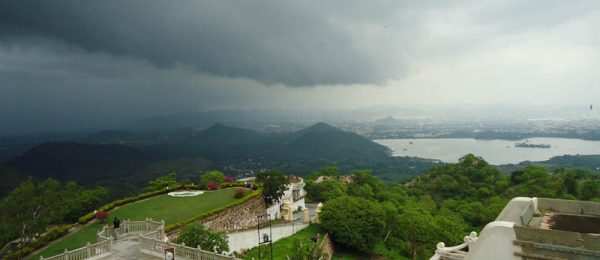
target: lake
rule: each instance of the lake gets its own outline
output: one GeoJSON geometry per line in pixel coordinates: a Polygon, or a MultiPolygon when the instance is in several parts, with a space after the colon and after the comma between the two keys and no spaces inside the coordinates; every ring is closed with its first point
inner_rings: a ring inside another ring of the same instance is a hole
{"type": "Polygon", "coordinates": [[[415,156],[425,158],[438,159],[444,162],[457,162],[459,158],[466,154],[471,153],[482,157],[491,164],[497,165],[502,164],[517,163],[528,160],[531,161],[541,161],[550,159],[551,157],[568,154],[571,155],[585,155],[600,154],[600,141],[593,141],[577,139],[563,138],[530,138],[518,141],[498,140],[480,140],[464,138],[442,138],[440,139],[379,139],[373,141],[388,147],[392,150],[394,156],[415,156]],[[515,143],[521,143],[526,141],[529,144],[549,144],[552,148],[535,148],[515,147],[515,143]]]}

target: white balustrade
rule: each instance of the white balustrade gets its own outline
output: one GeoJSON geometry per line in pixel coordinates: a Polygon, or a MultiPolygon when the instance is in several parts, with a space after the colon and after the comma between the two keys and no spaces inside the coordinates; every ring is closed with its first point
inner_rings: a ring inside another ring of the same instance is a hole
{"type": "Polygon", "coordinates": [[[203,250],[200,247],[196,248],[185,246],[185,244],[176,244],[145,236],[140,236],[140,244],[143,249],[163,254],[164,250],[170,248],[174,248],[175,254],[178,257],[184,258],[190,260],[210,260],[233,259],[237,259],[237,258],[203,250]]]}
{"type": "Polygon", "coordinates": [[[111,249],[112,237],[108,240],[107,240],[93,244],[88,243],[86,246],[70,251],[66,249],[63,253],[58,255],[46,258],[40,256],[40,259],[51,260],[81,260],[108,253],[110,253],[111,249]]]}
{"type": "Polygon", "coordinates": [[[467,252],[461,250],[467,248],[472,243],[476,242],[478,237],[476,232],[472,231],[469,235],[463,238],[463,243],[459,245],[451,247],[446,247],[443,242],[439,242],[436,247],[436,253],[429,260],[436,260],[440,259],[445,260],[447,259],[452,260],[460,260],[465,258],[467,252]]]}
{"type": "Polygon", "coordinates": [[[183,244],[175,244],[164,241],[166,237],[164,229],[165,225],[165,221],[153,221],[151,218],[144,221],[133,221],[125,220],[117,230],[105,225],[97,234],[97,243],[93,244],[88,243],[86,246],[70,251],[66,250],[61,254],[47,258],[41,257],[39,259],[52,260],[81,260],[104,254],[111,253],[112,248],[115,238],[125,236],[137,234],[139,237],[139,241],[141,248],[152,252],[163,253],[165,249],[174,248],[176,256],[191,260],[208,260],[237,259],[237,258],[207,251],[197,248],[188,247],[183,244]]]}

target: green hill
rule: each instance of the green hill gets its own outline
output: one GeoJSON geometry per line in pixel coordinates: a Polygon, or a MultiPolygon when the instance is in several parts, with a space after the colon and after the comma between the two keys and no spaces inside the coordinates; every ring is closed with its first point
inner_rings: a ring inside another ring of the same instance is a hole
{"type": "Polygon", "coordinates": [[[319,123],[310,127],[291,134],[290,142],[284,147],[286,153],[282,153],[289,156],[294,156],[304,158],[317,156],[344,159],[361,159],[363,160],[387,158],[389,150],[387,147],[373,142],[366,138],[357,134],[343,131],[323,123],[319,123]]]}
{"type": "Polygon", "coordinates": [[[151,161],[152,158],[146,153],[135,148],[115,144],[97,145],[74,143],[48,143],[35,147],[16,159],[8,163],[9,166],[39,179],[51,177],[61,180],[75,180],[84,184],[94,182],[99,178],[114,178],[125,174],[151,161]]]}
{"type": "Polygon", "coordinates": [[[416,175],[433,164],[429,161],[412,158],[398,158],[390,157],[387,148],[359,135],[340,130],[324,123],[319,123],[302,130],[286,134],[266,134],[247,129],[216,124],[202,131],[186,129],[171,132],[149,133],[138,133],[107,131],[95,133],[76,142],[62,143],[54,142],[37,146],[6,164],[24,175],[29,175],[40,179],[51,177],[63,181],[73,180],[83,184],[104,184],[119,192],[131,193],[144,186],[149,180],[173,171],[177,172],[180,178],[195,181],[201,171],[212,169],[219,169],[230,175],[245,176],[264,169],[275,168],[298,175],[305,175],[327,165],[337,165],[341,170],[358,169],[371,169],[385,180],[397,180],[416,175]]]}

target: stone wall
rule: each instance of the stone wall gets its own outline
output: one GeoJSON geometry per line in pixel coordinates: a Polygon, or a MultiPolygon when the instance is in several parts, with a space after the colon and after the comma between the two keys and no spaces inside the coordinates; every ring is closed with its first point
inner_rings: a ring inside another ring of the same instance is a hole
{"type": "Polygon", "coordinates": [[[513,226],[516,233],[516,240],[513,242],[521,246],[521,252],[517,252],[517,255],[521,256],[534,258],[534,256],[546,256],[553,259],[600,259],[600,236],[596,234],[586,234],[568,231],[539,229],[519,226],[513,226]]]}
{"type": "MultiPolygon", "coordinates": [[[[251,199],[246,202],[231,208],[224,210],[201,220],[204,226],[212,230],[224,232],[230,232],[250,228],[256,226],[258,223],[259,216],[264,216],[266,213],[266,206],[262,196],[258,196],[251,199]]],[[[262,222],[267,221],[263,217],[262,222]]]]}
{"type": "Polygon", "coordinates": [[[321,242],[319,246],[320,253],[323,258],[328,260],[332,259],[334,252],[333,242],[330,235],[326,233],[321,242]]]}
{"type": "Polygon", "coordinates": [[[586,201],[579,201],[556,199],[542,198],[538,198],[538,209],[541,211],[553,211],[557,212],[573,214],[592,215],[600,216],[600,203],[596,202],[586,201]]]}

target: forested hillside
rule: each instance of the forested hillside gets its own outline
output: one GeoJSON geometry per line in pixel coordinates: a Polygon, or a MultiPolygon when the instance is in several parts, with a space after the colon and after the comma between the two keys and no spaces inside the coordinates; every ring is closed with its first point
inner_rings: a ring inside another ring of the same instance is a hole
{"type": "Polygon", "coordinates": [[[463,237],[473,231],[480,232],[484,225],[494,220],[509,200],[518,196],[589,200],[600,201],[600,178],[588,171],[573,169],[562,169],[552,172],[540,166],[530,166],[521,171],[516,171],[508,175],[502,174],[498,168],[489,164],[481,158],[473,155],[466,155],[457,163],[435,168],[405,182],[387,186],[367,171],[350,171],[351,181],[346,177],[340,177],[340,171],[334,167],[328,167],[312,174],[307,182],[307,189],[311,200],[325,202],[322,218],[324,228],[334,235],[335,240],[341,245],[359,250],[368,254],[383,256],[387,259],[396,259],[409,258],[426,259],[434,253],[436,243],[442,241],[449,245],[461,244],[463,237]],[[320,181],[316,181],[318,176],[329,176],[320,181]]]}
{"type": "Polygon", "coordinates": [[[511,172],[516,170],[520,170],[530,165],[537,165],[549,168],[549,169],[572,168],[577,168],[589,170],[593,172],[600,173],[600,155],[563,155],[561,156],[556,156],[544,161],[525,161],[518,164],[513,164],[501,165],[500,167],[503,171],[507,172],[511,172]]]}

